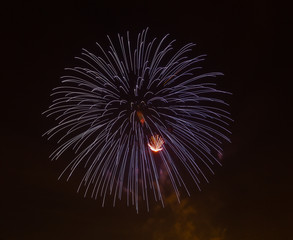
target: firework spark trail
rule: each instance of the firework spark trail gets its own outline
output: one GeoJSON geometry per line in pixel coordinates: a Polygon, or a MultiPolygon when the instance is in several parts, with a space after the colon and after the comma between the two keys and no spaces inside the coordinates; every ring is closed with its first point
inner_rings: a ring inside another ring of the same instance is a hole
{"type": "Polygon", "coordinates": [[[97,43],[100,53],[98,56],[84,49],[81,57],[75,57],[81,62],[82,66],[70,68],[66,68],[68,75],[62,77],[62,86],[53,89],[52,95],[55,99],[50,107],[45,113],[48,117],[54,115],[58,124],[44,134],[49,138],[58,137],[59,146],[51,155],[51,159],[58,159],[66,150],[73,149],[77,155],[68,165],[61,175],[68,173],[68,180],[77,168],[84,166],[86,171],[77,191],[85,186],[85,195],[91,190],[91,196],[95,198],[99,195],[103,198],[103,206],[107,195],[113,195],[113,206],[117,199],[122,199],[123,192],[126,190],[127,203],[134,205],[137,210],[140,197],[144,200],[149,209],[149,199],[151,192],[155,200],[163,202],[163,197],[161,192],[162,184],[159,173],[161,162],[168,175],[178,199],[182,187],[190,194],[185,182],[186,173],[192,178],[199,189],[200,178],[207,179],[203,171],[207,170],[213,173],[212,164],[219,163],[216,157],[218,153],[223,151],[221,147],[222,140],[229,141],[227,127],[231,120],[227,111],[223,107],[227,104],[214,94],[229,94],[215,88],[215,84],[206,80],[223,74],[217,72],[194,74],[202,68],[198,64],[204,60],[205,54],[190,59],[187,55],[196,44],[189,43],[174,53],[172,45],[176,40],[167,42],[168,35],[164,36],[156,45],[157,39],[147,41],[147,29],[139,33],[135,44],[131,43],[129,33],[124,37],[118,34],[118,43],[117,47],[108,36],[110,50],[105,50],[97,43]],[[179,170],[178,165],[185,167],[184,173],[179,170]]]}

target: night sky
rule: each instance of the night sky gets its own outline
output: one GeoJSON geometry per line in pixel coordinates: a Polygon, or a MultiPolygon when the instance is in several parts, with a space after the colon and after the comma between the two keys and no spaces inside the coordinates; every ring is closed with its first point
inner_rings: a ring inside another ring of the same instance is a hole
{"type": "Polygon", "coordinates": [[[23,239],[37,240],[56,239],[105,239],[130,240],[134,239],[151,240],[258,240],[293,239],[292,234],[292,171],[293,167],[292,140],[292,92],[289,86],[293,76],[287,74],[293,64],[286,58],[291,47],[285,34],[293,29],[288,20],[289,12],[285,6],[277,6],[268,1],[196,1],[151,1],[120,2],[96,1],[70,2],[66,3],[14,1],[9,5],[1,6],[1,116],[1,209],[0,240],[23,239]],[[207,54],[206,69],[212,71],[222,71],[226,76],[219,81],[219,87],[234,94],[229,100],[234,121],[230,129],[233,133],[231,137],[232,143],[224,145],[223,166],[215,168],[216,174],[210,177],[210,184],[203,183],[201,193],[194,188],[191,197],[184,198],[179,205],[172,194],[167,196],[165,208],[153,203],[149,212],[143,209],[137,214],[134,207],[128,207],[123,203],[118,203],[114,209],[110,200],[103,209],[100,201],[75,193],[80,179],[76,176],[67,183],[65,179],[57,180],[59,175],[74,154],[67,153],[57,161],[51,162],[48,157],[57,144],[40,136],[53,125],[52,119],[47,119],[40,114],[49,107],[51,89],[58,86],[65,67],[70,67],[75,63],[73,57],[81,54],[81,48],[96,51],[95,41],[107,47],[107,35],[114,39],[118,33],[125,34],[128,29],[134,36],[146,27],[150,28],[149,37],[161,37],[168,33],[177,40],[178,46],[191,42],[197,43],[193,55],[207,54]]]}

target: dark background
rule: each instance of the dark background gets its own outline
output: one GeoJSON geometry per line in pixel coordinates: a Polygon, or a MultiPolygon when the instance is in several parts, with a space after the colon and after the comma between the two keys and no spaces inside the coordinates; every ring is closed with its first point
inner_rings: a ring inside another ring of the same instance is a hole
{"type": "Polygon", "coordinates": [[[1,210],[0,239],[128,239],[144,239],[259,240],[292,239],[292,165],[292,118],[292,95],[290,87],[293,77],[287,74],[292,66],[288,53],[292,48],[287,33],[293,30],[289,22],[289,8],[272,2],[260,1],[173,1],[140,1],[132,2],[94,1],[78,3],[74,2],[53,4],[53,2],[12,2],[1,9],[1,158],[1,210]],[[49,106],[51,89],[59,85],[59,78],[64,72],[64,67],[72,66],[74,56],[78,56],[82,48],[95,51],[95,41],[107,46],[106,34],[115,39],[117,33],[125,34],[128,29],[133,36],[146,27],[150,28],[150,37],[161,37],[168,33],[177,40],[178,46],[190,42],[197,43],[193,54],[208,54],[206,66],[208,70],[221,71],[226,75],[219,84],[224,89],[232,92],[234,96],[230,100],[232,116],[235,121],[232,127],[232,144],[225,144],[223,167],[216,168],[216,175],[210,178],[210,184],[202,184],[203,192],[194,191],[190,198],[183,199],[181,204],[176,203],[172,195],[167,198],[167,207],[163,209],[158,205],[152,205],[149,213],[143,210],[137,215],[134,208],[119,204],[114,209],[110,203],[102,209],[100,199],[93,200],[76,193],[78,179],[56,181],[66,162],[66,155],[57,162],[52,162],[47,158],[56,145],[40,136],[53,124],[40,114],[49,106]]]}

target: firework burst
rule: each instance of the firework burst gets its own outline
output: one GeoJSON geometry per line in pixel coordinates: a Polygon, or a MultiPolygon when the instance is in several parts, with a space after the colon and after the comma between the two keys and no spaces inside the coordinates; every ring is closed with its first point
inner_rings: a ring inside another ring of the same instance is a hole
{"type": "Polygon", "coordinates": [[[62,77],[62,85],[54,89],[52,95],[55,99],[49,109],[44,113],[48,116],[54,115],[58,124],[44,134],[50,138],[54,136],[59,138],[59,146],[51,155],[51,159],[58,159],[66,150],[73,149],[76,155],[61,175],[68,174],[68,179],[77,168],[84,167],[85,173],[78,189],[84,187],[85,195],[90,191],[92,197],[102,196],[104,204],[107,195],[112,195],[114,206],[116,201],[126,195],[127,203],[135,206],[138,211],[139,198],[145,200],[148,209],[150,194],[157,201],[163,201],[162,187],[163,183],[160,178],[160,170],[167,174],[179,201],[180,189],[184,189],[189,194],[185,178],[190,177],[198,188],[201,179],[207,179],[204,173],[207,170],[212,172],[212,165],[218,162],[217,155],[222,152],[222,140],[229,141],[227,126],[230,121],[229,114],[225,109],[225,102],[219,99],[219,94],[226,93],[215,88],[215,83],[207,80],[222,74],[218,72],[204,73],[199,74],[200,68],[198,63],[204,60],[204,54],[191,59],[187,55],[195,44],[189,43],[174,52],[172,45],[174,41],[167,41],[168,34],[160,40],[147,40],[147,29],[139,33],[135,43],[130,41],[129,33],[124,37],[118,34],[118,44],[114,45],[108,36],[110,44],[109,49],[105,51],[98,43],[99,53],[95,54],[83,49],[82,56],[77,58],[80,62],[80,66],[65,69],[69,73],[62,77]]]}

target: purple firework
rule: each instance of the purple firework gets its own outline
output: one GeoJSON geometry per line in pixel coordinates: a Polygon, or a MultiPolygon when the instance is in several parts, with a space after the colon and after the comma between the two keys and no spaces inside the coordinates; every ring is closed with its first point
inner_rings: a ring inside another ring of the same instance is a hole
{"type": "Polygon", "coordinates": [[[90,190],[92,198],[100,195],[103,199],[103,206],[107,195],[112,195],[114,206],[117,199],[121,199],[125,195],[128,204],[133,204],[138,211],[139,199],[145,200],[148,209],[150,194],[157,201],[163,202],[162,186],[164,182],[160,172],[164,172],[172,186],[179,200],[181,189],[188,191],[187,183],[191,178],[198,188],[201,179],[207,180],[205,170],[212,172],[212,165],[218,162],[217,156],[222,153],[222,140],[229,141],[227,127],[230,121],[229,114],[225,109],[226,103],[218,97],[228,93],[216,89],[214,82],[207,80],[222,74],[218,72],[202,73],[198,64],[204,60],[204,54],[190,59],[187,55],[195,44],[190,43],[175,52],[172,47],[173,41],[167,41],[168,34],[160,40],[147,40],[147,29],[139,33],[135,43],[130,41],[129,33],[124,37],[118,34],[118,44],[114,44],[108,36],[110,44],[108,51],[104,49],[97,43],[100,52],[95,54],[83,49],[82,56],[77,58],[80,62],[80,66],[65,69],[69,73],[62,77],[62,86],[53,89],[52,95],[55,99],[49,109],[44,113],[48,116],[55,115],[57,125],[45,133],[49,139],[54,136],[59,137],[59,146],[51,155],[51,159],[58,159],[66,150],[73,149],[76,155],[61,175],[67,174],[69,178],[76,169],[85,169],[84,175],[79,186],[85,188],[85,196],[90,190]]]}

